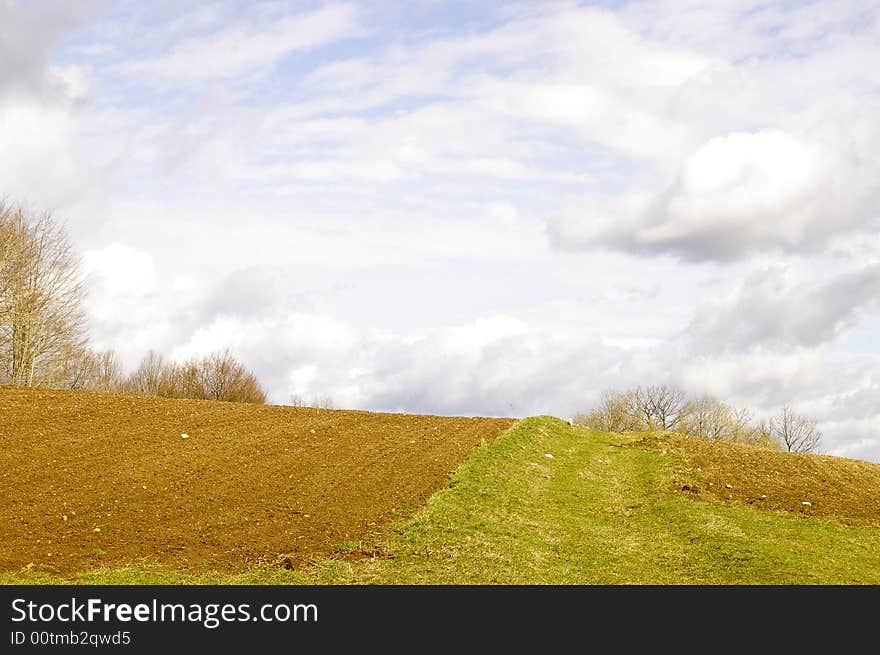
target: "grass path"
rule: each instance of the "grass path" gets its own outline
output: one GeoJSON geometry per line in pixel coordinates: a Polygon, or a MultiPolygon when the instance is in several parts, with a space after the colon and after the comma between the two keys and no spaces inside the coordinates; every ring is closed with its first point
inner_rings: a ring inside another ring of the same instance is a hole
{"type": "Polygon", "coordinates": [[[880,583],[880,528],[845,526],[831,519],[806,518],[789,513],[761,510],[733,502],[697,500],[673,491],[677,460],[656,450],[632,446],[636,438],[588,431],[549,417],[525,419],[488,446],[478,448],[458,469],[449,488],[435,495],[414,519],[390,532],[380,550],[394,555],[391,559],[326,560],[302,571],[257,570],[238,576],[212,577],[138,570],[104,571],[77,577],[74,581],[94,583],[203,582],[356,584],[361,583],[406,584],[483,583],[522,584],[671,584],[692,583],[749,584],[880,583]]]}
{"type": "Polygon", "coordinates": [[[525,420],[490,446],[473,454],[458,472],[450,488],[436,495],[423,512],[388,543],[395,559],[326,565],[319,577],[335,582],[423,583],[552,583],[556,584],[685,583],[880,583],[880,529],[863,527],[847,527],[828,519],[808,519],[782,512],[768,512],[738,504],[695,500],[671,491],[676,461],[660,452],[623,446],[634,439],[588,431],[545,416],[525,420]]]}

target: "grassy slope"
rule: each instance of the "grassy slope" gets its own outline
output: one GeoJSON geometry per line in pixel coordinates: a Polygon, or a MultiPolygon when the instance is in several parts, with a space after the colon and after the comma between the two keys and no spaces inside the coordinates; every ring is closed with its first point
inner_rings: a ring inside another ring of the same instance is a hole
{"type": "MultiPolygon", "coordinates": [[[[805,518],[791,513],[761,510],[737,503],[695,499],[672,491],[677,460],[656,450],[621,446],[636,439],[593,432],[545,416],[524,420],[489,446],[479,448],[461,465],[449,488],[435,495],[415,519],[390,534],[382,549],[393,554],[393,559],[329,560],[302,571],[258,570],[239,576],[212,577],[138,570],[101,571],[72,579],[84,583],[212,582],[239,583],[578,583],[806,583],[880,583],[880,528],[847,526],[827,518],[805,518]]],[[[57,580],[27,575],[5,575],[0,581],[25,583],[57,580]]]]}

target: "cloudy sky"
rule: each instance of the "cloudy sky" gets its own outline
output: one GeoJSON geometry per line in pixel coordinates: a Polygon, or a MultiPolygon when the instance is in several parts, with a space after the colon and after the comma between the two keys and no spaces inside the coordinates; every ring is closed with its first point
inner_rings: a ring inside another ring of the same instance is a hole
{"type": "Polygon", "coordinates": [[[450,414],[567,416],[591,406],[601,389],[670,382],[769,414],[785,404],[819,419],[825,452],[880,461],[880,3],[872,0],[802,2],[662,0],[639,2],[243,2],[0,0],[0,196],[53,212],[65,222],[88,271],[90,325],[95,347],[116,349],[129,368],[151,347],[176,359],[228,346],[259,375],[274,402],[328,395],[341,407],[450,414]]]}

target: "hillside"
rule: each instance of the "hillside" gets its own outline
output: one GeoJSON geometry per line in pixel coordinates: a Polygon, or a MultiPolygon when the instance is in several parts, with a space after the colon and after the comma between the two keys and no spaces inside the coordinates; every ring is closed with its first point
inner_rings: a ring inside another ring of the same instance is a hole
{"type": "Polygon", "coordinates": [[[880,584],[880,464],[824,456],[798,455],[678,436],[613,434],[590,431],[547,416],[511,421],[422,417],[13,391],[1,395],[3,411],[17,404],[22,413],[12,473],[17,491],[13,539],[0,535],[5,582],[395,584],[880,584]],[[56,510],[69,496],[91,501],[88,517],[68,539],[70,554],[92,547],[91,525],[113,504],[100,534],[105,554],[75,558],[66,570],[37,555],[51,547],[45,540],[65,533],[56,510]],[[9,557],[10,545],[30,545],[35,565],[24,572],[9,557]],[[286,550],[290,542],[302,542],[292,570],[271,555],[286,550]],[[105,424],[111,414],[128,426],[123,432],[105,424]],[[77,410],[77,422],[51,417],[77,410]],[[134,487],[127,502],[114,503],[124,490],[134,487]],[[144,553],[156,553],[148,562],[132,559],[144,553]],[[447,472],[463,457],[449,484],[447,472]],[[81,471],[90,459],[102,465],[81,471]],[[174,551],[175,537],[186,548],[174,551]],[[178,433],[190,430],[185,444],[178,433]],[[26,489],[38,490],[30,502],[26,489]]]}
{"type": "Polygon", "coordinates": [[[0,387],[0,571],[34,570],[64,575],[101,566],[118,567],[145,562],[178,570],[240,571],[280,558],[292,567],[335,552],[343,542],[375,538],[389,520],[409,515],[448,481],[451,470],[476,445],[491,440],[514,423],[510,420],[436,417],[108,395],[0,387]]]}
{"type": "Polygon", "coordinates": [[[825,455],[791,453],[742,444],[719,443],[711,440],[674,434],[649,436],[635,445],[672,453],[681,463],[677,476],[681,490],[703,499],[712,498],[735,501],[767,510],[781,510],[806,516],[831,518],[848,525],[868,525],[880,528],[880,464],[825,455]]]}
{"type": "Polygon", "coordinates": [[[880,464],[826,457],[795,455],[702,440],[594,432],[547,417],[525,419],[486,448],[477,449],[458,470],[450,488],[437,494],[414,519],[387,537],[382,547],[392,558],[349,563],[331,560],[302,580],[327,583],[650,584],[880,584],[880,513],[875,502],[880,476],[880,464]],[[725,488],[723,497],[703,490],[714,480],[732,480],[733,491],[725,488]],[[791,503],[790,511],[779,509],[789,498],[813,498],[811,507],[791,503]],[[763,506],[750,502],[760,488],[770,501],[763,506]],[[816,482],[834,481],[834,488],[816,488],[816,482]],[[780,473],[767,482],[765,468],[780,473]]]}

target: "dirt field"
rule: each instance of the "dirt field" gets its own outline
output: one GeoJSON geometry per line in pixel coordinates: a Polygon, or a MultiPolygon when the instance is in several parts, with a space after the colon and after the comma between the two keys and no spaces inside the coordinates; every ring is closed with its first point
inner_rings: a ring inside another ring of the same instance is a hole
{"type": "Polygon", "coordinates": [[[777,451],[747,445],[726,443],[673,434],[649,438],[637,444],[676,455],[683,462],[678,476],[681,491],[701,497],[738,502],[769,510],[781,510],[807,516],[831,518],[849,525],[862,525],[880,527],[880,464],[825,455],[800,454],[777,451]]]}
{"type": "Polygon", "coordinates": [[[64,574],[101,566],[122,566],[144,560],[177,569],[239,571],[263,562],[289,562],[295,567],[361,541],[369,542],[388,522],[409,515],[448,480],[449,471],[477,444],[491,440],[513,424],[513,420],[456,418],[116,396],[0,387],[0,570],[17,571],[25,567],[64,574]]]}

